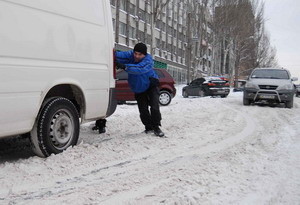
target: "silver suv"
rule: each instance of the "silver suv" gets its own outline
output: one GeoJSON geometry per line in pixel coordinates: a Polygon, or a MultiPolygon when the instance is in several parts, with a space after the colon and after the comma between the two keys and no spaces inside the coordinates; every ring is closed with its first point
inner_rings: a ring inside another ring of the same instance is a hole
{"type": "Polygon", "coordinates": [[[287,108],[293,108],[293,99],[295,91],[294,85],[292,81],[297,81],[299,78],[291,78],[289,71],[285,69],[275,68],[255,68],[252,72],[248,78],[245,85],[243,100],[243,105],[249,105],[256,102],[279,103],[285,103],[287,108]]]}

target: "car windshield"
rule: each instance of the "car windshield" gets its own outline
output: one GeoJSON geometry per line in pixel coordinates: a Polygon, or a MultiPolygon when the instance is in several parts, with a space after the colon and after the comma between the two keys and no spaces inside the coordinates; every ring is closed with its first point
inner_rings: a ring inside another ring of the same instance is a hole
{"type": "Polygon", "coordinates": [[[289,75],[287,71],[285,70],[280,70],[264,69],[260,69],[262,70],[258,70],[254,71],[252,75],[251,74],[251,78],[257,78],[274,79],[289,79],[289,75]]]}

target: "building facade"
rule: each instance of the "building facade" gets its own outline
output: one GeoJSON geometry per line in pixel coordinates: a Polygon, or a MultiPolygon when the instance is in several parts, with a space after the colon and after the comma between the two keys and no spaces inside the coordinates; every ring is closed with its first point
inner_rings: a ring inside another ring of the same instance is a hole
{"type": "MultiPolygon", "coordinates": [[[[201,12],[199,6],[199,11],[190,9],[191,0],[169,0],[165,6],[161,0],[159,5],[153,5],[155,0],[111,0],[111,5],[115,37],[116,49],[121,50],[125,50],[132,49],[136,43],[141,42],[145,43],[149,49],[155,60],[155,67],[167,69],[178,84],[186,83],[187,79],[187,70],[190,70],[190,75],[193,79],[197,77],[209,74],[212,66],[212,48],[209,40],[211,40],[211,30],[208,23],[204,25],[203,16],[201,22],[194,22],[201,19],[197,12],[201,12]],[[206,28],[206,34],[199,37],[197,30],[206,28]],[[186,59],[189,59],[190,65],[186,59]],[[193,17],[193,20],[188,16],[193,17]]],[[[206,20],[210,18],[207,12],[205,16],[206,20]]]]}

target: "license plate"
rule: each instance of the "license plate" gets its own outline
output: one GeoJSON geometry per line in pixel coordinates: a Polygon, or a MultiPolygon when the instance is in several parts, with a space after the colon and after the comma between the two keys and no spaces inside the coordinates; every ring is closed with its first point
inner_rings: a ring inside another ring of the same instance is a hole
{"type": "Polygon", "coordinates": [[[271,95],[260,95],[259,98],[264,99],[275,99],[275,96],[271,95]]]}
{"type": "Polygon", "coordinates": [[[226,93],[226,91],[220,90],[221,91],[217,91],[217,93],[226,93]]]}

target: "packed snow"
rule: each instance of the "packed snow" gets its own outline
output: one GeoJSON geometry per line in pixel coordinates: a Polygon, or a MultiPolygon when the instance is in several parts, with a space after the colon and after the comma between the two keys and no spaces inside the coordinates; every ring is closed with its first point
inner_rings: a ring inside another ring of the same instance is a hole
{"type": "Polygon", "coordinates": [[[162,119],[162,130],[166,133],[167,138],[160,138],[153,135],[142,133],[144,128],[139,118],[137,105],[133,103],[118,106],[116,111],[108,120],[106,134],[99,134],[92,130],[93,122],[82,125],[78,145],[60,154],[51,156],[45,159],[33,155],[29,148],[27,139],[20,139],[20,144],[14,140],[1,140],[0,171],[0,204],[103,204],[256,204],[300,204],[300,98],[295,98],[294,109],[287,109],[282,106],[268,106],[260,105],[242,106],[242,92],[232,93],[226,98],[197,97],[183,98],[181,94],[182,86],[177,86],[177,95],[169,106],[161,107],[162,119]]]}

